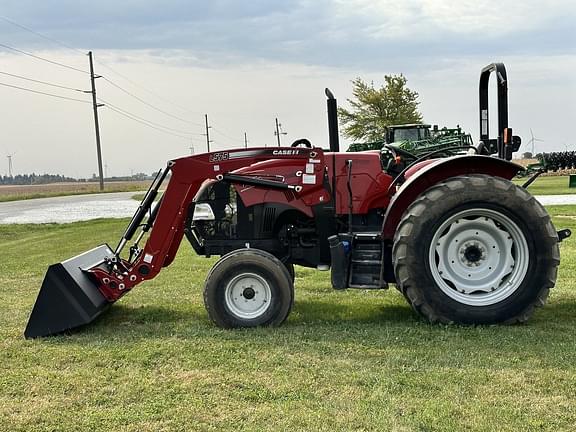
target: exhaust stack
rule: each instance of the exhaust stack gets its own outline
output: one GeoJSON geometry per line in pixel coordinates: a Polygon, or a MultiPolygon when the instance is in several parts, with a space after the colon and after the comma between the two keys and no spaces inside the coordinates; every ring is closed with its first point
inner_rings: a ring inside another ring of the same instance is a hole
{"type": "Polygon", "coordinates": [[[337,101],[334,96],[332,92],[326,87],[325,92],[327,98],[328,126],[329,130],[329,134],[330,150],[333,152],[340,152],[339,143],[338,120],[337,105],[337,101]]]}

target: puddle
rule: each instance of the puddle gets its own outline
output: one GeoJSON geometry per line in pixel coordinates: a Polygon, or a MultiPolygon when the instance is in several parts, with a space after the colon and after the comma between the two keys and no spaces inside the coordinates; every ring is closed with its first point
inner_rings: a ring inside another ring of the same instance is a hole
{"type": "Polygon", "coordinates": [[[568,194],[564,195],[554,195],[536,196],[536,199],[543,205],[564,205],[568,204],[569,205],[576,204],[576,194],[568,194]]]}
{"type": "Polygon", "coordinates": [[[82,221],[100,218],[117,218],[132,217],[138,206],[138,202],[134,201],[115,201],[112,208],[109,201],[95,201],[93,202],[73,206],[69,205],[57,205],[46,208],[25,210],[13,216],[4,217],[0,219],[0,224],[19,224],[64,223],[82,221]]]}
{"type": "Polygon", "coordinates": [[[25,224],[30,223],[34,224],[47,223],[67,223],[102,218],[120,218],[131,217],[138,207],[139,202],[129,197],[135,193],[118,193],[120,194],[93,195],[61,197],[29,200],[0,203],[0,224],[25,224]]]}

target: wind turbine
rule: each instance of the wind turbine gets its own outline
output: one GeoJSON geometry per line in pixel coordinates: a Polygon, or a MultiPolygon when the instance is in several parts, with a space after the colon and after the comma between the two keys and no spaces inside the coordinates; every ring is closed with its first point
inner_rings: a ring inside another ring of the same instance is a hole
{"type": "Polygon", "coordinates": [[[528,143],[530,146],[531,144],[531,152],[534,157],[535,147],[535,142],[544,142],[544,140],[537,138],[535,138],[533,132],[531,128],[530,129],[531,138],[528,143]]]}
{"type": "Polygon", "coordinates": [[[12,177],[12,157],[17,153],[15,152],[11,154],[9,154],[7,155],[8,163],[8,176],[11,177],[12,177]]]}

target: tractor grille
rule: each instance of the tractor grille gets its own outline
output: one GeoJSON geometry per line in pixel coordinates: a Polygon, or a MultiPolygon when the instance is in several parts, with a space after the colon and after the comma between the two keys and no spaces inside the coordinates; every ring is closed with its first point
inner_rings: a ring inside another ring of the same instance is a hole
{"type": "Polygon", "coordinates": [[[264,233],[270,233],[273,231],[275,219],[276,217],[276,209],[272,207],[267,207],[264,211],[264,215],[262,229],[264,233]]]}

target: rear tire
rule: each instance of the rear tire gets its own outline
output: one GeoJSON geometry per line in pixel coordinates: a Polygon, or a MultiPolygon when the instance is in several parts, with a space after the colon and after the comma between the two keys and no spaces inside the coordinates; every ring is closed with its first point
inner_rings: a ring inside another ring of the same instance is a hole
{"type": "Polygon", "coordinates": [[[290,274],[284,264],[272,255],[264,251],[255,249],[239,249],[224,255],[212,268],[207,277],[204,292],[204,303],[209,316],[214,323],[220,327],[229,328],[264,326],[276,326],[284,322],[291,310],[294,298],[293,285],[290,274]]]}
{"type": "Polygon", "coordinates": [[[393,249],[394,269],[398,286],[414,310],[431,322],[473,324],[516,323],[527,321],[536,308],[545,304],[549,291],[555,284],[559,262],[558,236],[546,211],[535,198],[523,189],[504,179],[485,175],[472,175],[451,178],[432,187],[419,196],[405,212],[396,232],[393,249]]]}

